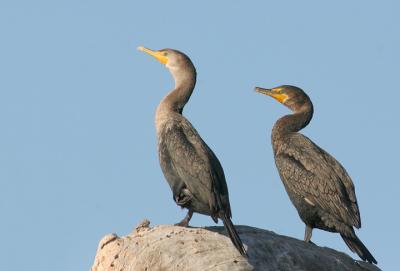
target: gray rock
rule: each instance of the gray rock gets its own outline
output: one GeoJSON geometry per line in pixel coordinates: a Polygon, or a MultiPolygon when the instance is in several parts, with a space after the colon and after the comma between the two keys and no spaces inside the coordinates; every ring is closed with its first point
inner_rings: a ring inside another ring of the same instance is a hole
{"type": "Polygon", "coordinates": [[[186,228],[169,225],[162,225],[151,228],[149,220],[144,220],[130,234],[121,238],[114,234],[107,235],[100,241],[94,263],[90,271],[106,271],[110,270],[125,271],[192,270],[228,270],[232,271],[247,270],[268,270],[294,271],[307,270],[330,271],[364,271],[369,270],[373,271],[381,270],[374,265],[354,260],[346,254],[327,248],[321,247],[292,238],[275,234],[271,231],[245,226],[237,226],[238,231],[248,251],[249,259],[242,257],[234,247],[229,238],[225,236],[224,227],[186,228]]]}

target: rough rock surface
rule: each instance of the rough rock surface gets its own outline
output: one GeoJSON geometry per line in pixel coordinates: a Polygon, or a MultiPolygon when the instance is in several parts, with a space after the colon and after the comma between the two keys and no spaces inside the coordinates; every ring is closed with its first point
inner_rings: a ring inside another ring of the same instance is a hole
{"type": "Polygon", "coordinates": [[[303,270],[334,271],[342,271],[381,270],[374,265],[354,260],[346,254],[327,248],[321,247],[292,238],[278,235],[273,232],[247,226],[237,226],[238,231],[248,251],[249,259],[242,257],[233,246],[230,240],[226,235],[223,227],[192,228],[186,228],[170,225],[162,225],[151,228],[149,220],[145,220],[136,227],[131,234],[120,238],[115,234],[109,234],[102,239],[99,244],[96,257],[91,271],[124,271],[193,270],[228,270],[232,271],[243,270],[283,270],[298,271],[303,270]]]}

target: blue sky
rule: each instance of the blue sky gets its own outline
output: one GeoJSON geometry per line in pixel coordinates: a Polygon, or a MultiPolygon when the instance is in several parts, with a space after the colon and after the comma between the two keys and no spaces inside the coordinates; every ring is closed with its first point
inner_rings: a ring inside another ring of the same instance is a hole
{"type": "MultiPolygon", "coordinates": [[[[395,1],[337,1],[326,3],[319,1],[250,1],[204,1],[190,4],[186,1],[38,1],[2,1],[0,5],[0,126],[0,230],[3,234],[0,256],[3,270],[88,270],[92,264],[99,240],[107,233],[127,234],[141,219],[148,218],[154,224],[171,224],[181,219],[185,213],[176,206],[158,165],[154,121],[154,111],[160,100],[173,86],[173,81],[166,68],[150,57],[135,50],[140,44],[153,49],[174,48],[188,53],[197,68],[198,82],[194,93],[184,112],[219,158],[225,170],[230,193],[234,222],[272,230],[278,233],[303,239],[304,227],[285,192],[274,165],[269,135],[274,122],[289,110],[271,99],[255,93],[254,86],[272,87],[282,84],[292,84],[303,88],[314,102],[315,114],[311,124],[303,132],[338,159],[347,169],[355,184],[363,225],[357,234],[374,255],[383,270],[395,270],[397,265],[400,219],[398,214],[400,186],[397,173],[400,135],[398,105],[400,97],[398,88],[400,35],[399,3],[395,1]]],[[[313,237],[315,243],[352,254],[338,235],[315,230],[313,237]]],[[[213,225],[212,219],[196,214],[191,223],[198,226],[213,225]]]]}

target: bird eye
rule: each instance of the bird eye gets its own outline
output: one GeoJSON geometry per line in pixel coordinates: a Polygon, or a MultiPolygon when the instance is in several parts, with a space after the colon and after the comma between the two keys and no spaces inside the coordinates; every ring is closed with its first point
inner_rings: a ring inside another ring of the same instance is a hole
{"type": "Polygon", "coordinates": [[[169,54],[167,52],[163,52],[163,56],[167,56],[169,54]]]}

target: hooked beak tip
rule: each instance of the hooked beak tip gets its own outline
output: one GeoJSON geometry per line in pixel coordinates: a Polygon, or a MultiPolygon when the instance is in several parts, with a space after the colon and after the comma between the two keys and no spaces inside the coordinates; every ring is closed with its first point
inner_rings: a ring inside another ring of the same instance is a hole
{"type": "Polygon", "coordinates": [[[255,91],[258,93],[260,93],[266,95],[271,96],[272,92],[271,93],[271,89],[267,89],[259,87],[255,87],[255,91]]]}

